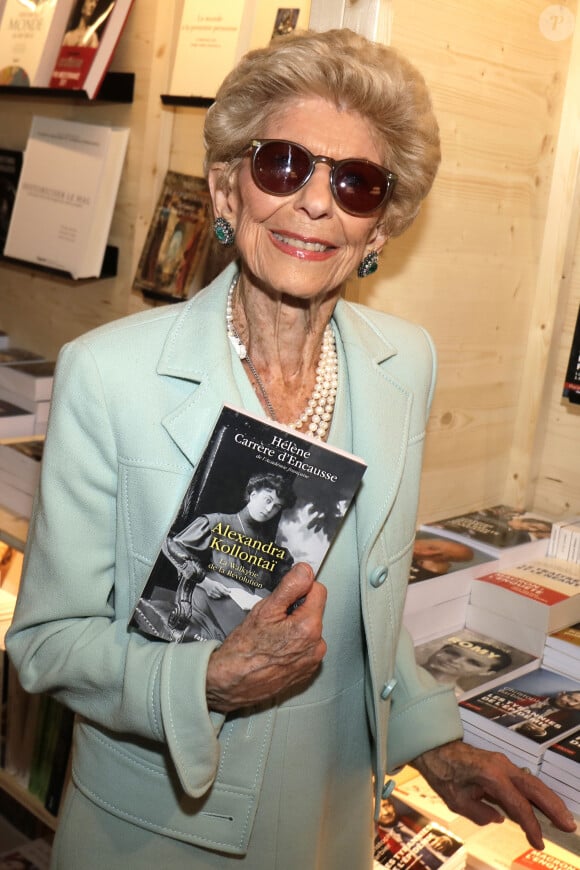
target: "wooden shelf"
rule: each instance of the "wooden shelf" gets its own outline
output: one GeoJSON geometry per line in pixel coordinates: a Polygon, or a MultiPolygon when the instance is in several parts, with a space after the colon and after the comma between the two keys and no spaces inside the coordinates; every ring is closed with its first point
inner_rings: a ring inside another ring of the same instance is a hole
{"type": "Polygon", "coordinates": [[[0,769],[0,788],[4,791],[51,830],[56,831],[58,823],[58,819],[46,810],[43,804],[33,795],[13,776],[5,770],[0,769]]]}
{"type": "Polygon", "coordinates": [[[108,72],[105,76],[98,93],[92,100],[85,91],[80,89],[73,89],[42,87],[21,87],[8,85],[0,86],[0,96],[8,97],[13,96],[19,99],[53,99],[61,101],[63,99],[71,100],[78,99],[89,104],[99,102],[133,103],[135,78],[134,73],[114,72],[108,72]]]}
{"type": "Polygon", "coordinates": [[[164,105],[186,106],[207,108],[213,104],[214,100],[213,98],[179,95],[161,94],[161,100],[164,105]]]}
{"type": "Polygon", "coordinates": [[[68,272],[35,263],[0,255],[0,262],[23,269],[29,269],[48,274],[77,283],[101,280],[116,277],[118,268],[118,258],[119,250],[116,246],[107,245],[100,274],[97,278],[82,278],[76,279],[68,272]]]}

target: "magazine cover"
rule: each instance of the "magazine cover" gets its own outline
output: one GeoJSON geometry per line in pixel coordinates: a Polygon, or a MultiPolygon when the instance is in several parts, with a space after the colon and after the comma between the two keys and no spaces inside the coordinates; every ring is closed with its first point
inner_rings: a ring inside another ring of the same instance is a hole
{"type": "Polygon", "coordinates": [[[457,699],[464,699],[478,693],[483,686],[487,689],[504,682],[508,677],[513,678],[539,667],[540,661],[538,657],[490,637],[466,628],[421,644],[415,648],[417,662],[430,672],[439,683],[453,683],[457,699]]]}
{"type": "Polygon", "coordinates": [[[531,514],[527,511],[521,510],[502,504],[487,508],[452,517],[434,521],[424,525],[423,529],[431,531],[441,530],[448,536],[477,542],[482,549],[494,554],[511,547],[537,540],[549,539],[553,523],[548,518],[531,514]]]}
{"type": "Polygon", "coordinates": [[[147,235],[134,280],[134,288],[141,290],[146,296],[168,302],[182,301],[202,285],[202,272],[208,246],[210,222],[210,197],[205,179],[168,170],[147,235]],[[198,280],[192,288],[192,281],[197,276],[198,280]]]}
{"type": "Polygon", "coordinates": [[[494,560],[495,556],[477,548],[476,544],[455,541],[434,532],[429,532],[421,529],[416,532],[415,543],[409,577],[410,584],[475,567],[494,560]]]}
{"type": "Polygon", "coordinates": [[[408,867],[414,870],[439,870],[445,868],[461,868],[465,866],[465,848],[461,839],[396,797],[392,796],[381,802],[381,810],[374,841],[374,870],[403,870],[408,867]]]}
{"type": "Polygon", "coordinates": [[[341,524],[367,466],[360,459],[302,435],[289,428],[259,418],[229,406],[223,407],[177,514],[163,542],[130,624],[150,636],[167,641],[222,640],[240,623],[251,608],[273,590],[294,562],[307,561],[316,573],[341,524]]]}
{"type": "Polygon", "coordinates": [[[459,705],[462,719],[492,736],[499,736],[501,740],[520,747],[537,756],[548,746],[556,742],[580,726],[580,681],[549,671],[543,667],[524,675],[505,682],[490,690],[461,701],[459,705]]]}

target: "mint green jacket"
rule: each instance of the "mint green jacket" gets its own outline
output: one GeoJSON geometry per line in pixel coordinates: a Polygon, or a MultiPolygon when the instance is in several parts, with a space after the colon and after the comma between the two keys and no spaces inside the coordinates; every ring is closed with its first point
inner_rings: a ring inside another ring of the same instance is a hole
{"type": "MultiPolygon", "coordinates": [[[[243,854],[247,846],[276,710],[272,706],[229,719],[207,711],[204,689],[207,661],[217,643],[169,644],[148,640],[126,626],[222,403],[241,403],[231,366],[231,354],[223,320],[233,265],[212,284],[186,303],[156,309],[107,324],[65,346],[60,354],[41,480],[32,520],[21,591],[6,646],[27,691],[52,693],[77,712],[73,774],[77,786],[95,803],[127,820],[197,845],[243,854]],[[244,751],[233,754],[230,747],[243,739],[244,751]]],[[[379,797],[386,770],[393,770],[425,750],[461,736],[461,726],[452,689],[439,685],[415,665],[412,643],[401,622],[414,534],[425,426],[434,386],[434,351],[427,334],[418,327],[388,315],[339,300],[334,315],[347,359],[353,431],[353,451],[369,463],[356,503],[359,578],[367,654],[367,707],[374,738],[374,764],[379,797]]]]}

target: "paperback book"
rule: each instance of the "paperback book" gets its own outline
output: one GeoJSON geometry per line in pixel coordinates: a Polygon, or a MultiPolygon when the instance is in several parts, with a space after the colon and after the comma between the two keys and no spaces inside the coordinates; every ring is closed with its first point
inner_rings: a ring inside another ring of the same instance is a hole
{"type": "Polygon", "coordinates": [[[416,533],[405,608],[406,612],[424,608],[468,594],[473,577],[482,572],[481,565],[492,562],[497,558],[479,549],[474,544],[455,541],[436,533],[420,530],[416,533]]]}
{"type": "Polygon", "coordinates": [[[475,578],[471,586],[470,605],[497,614],[509,614],[510,619],[521,622],[546,634],[570,625],[580,619],[580,565],[558,560],[536,559],[501,570],[494,571],[475,578]]]}
{"type": "Polygon", "coordinates": [[[4,438],[24,436],[32,436],[34,432],[35,417],[33,413],[22,408],[0,399],[0,438],[4,438]]]}
{"type": "Polygon", "coordinates": [[[169,302],[182,301],[202,286],[203,278],[203,268],[210,236],[210,195],[205,179],[168,170],[160,194],[139,261],[133,285],[147,296],[169,302]]]}
{"type": "Polygon", "coordinates": [[[580,621],[559,630],[551,633],[547,636],[545,646],[545,653],[549,650],[553,650],[564,654],[572,659],[577,660],[580,664],[580,621]]]}
{"type": "Polygon", "coordinates": [[[549,746],[575,731],[580,725],[580,681],[539,668],[527,674],[507,681],[491,689],[459,702],[460,712],[462,720],[491,737],[497,737],[506,744],[516,746],[538,759],[549,746]]]}
{"type": "Polygon", "coordinates": [[[374,847],[374,870],[403,870],[408,867],[417,870],[460,870],[465,867],[467,854],[463,841],[457,836],[395,796],[381,802],[381,811],[375,834],[374,847]]]}
{"type": "Polygon", "coordinates": [[[548,557],[576,562],[580,561],[580,521],[577,517],[575,520],[565,520],[554,523],[552,527],[547,553],[548,557]]]}
{"type": "Polygon", "coordinates": [[[0,389],[4,388],[35,402],[42,401],[47,401],[51,398],[55,366],[55,361],[41,360],[40,361],[14,362],[0,367],[0,389]]]}
{"type": "Polygon", "coordinates": [[[10,85],[20,87],[48,87],[68,17],[74,0],[11,0],[4,0],[4,12],[0,3],[0,85],[10,85]]]}
{"type": "Polygon", "coordinates": [[[502,504],[452,517],[437,520],[420,527],[427,531],[438,532],[456,540],[476,543],[479,548],[495,556],[501,555],[506,549],[539,540],[546,540],[550,537],[552,521],[545,517],[537,515],[505,505],[502,504]]]}
{"type": "Polygon", "coordinates": [[[223,406],[173,523],[167,533],[129,624],[151,637],[167,641],[223,640],[242,621],[252,607],[271,593],[295,561],[309,562],[316,574],[340,526],[367,467],[361,459],[290,429],[229,406],[223,406]]]}
{"type": "Polygon", "coordinates": [[[505,643],[498,642],[495,638],[466,629],[462,629],[422,644],[415,648],[416,659],[439,683],[453,683],[458,700],[465,699],[502,683],[508,678],[512,679],[539,667],[541,659],[505,643]]]}
{"type": "MultiPolygon", "coordinates": [[[[561,740],[555,743],[547,749],[544,755],[542,763],[542,768],[550,768],[553,774],[555,770],[561,771],[561,775],[558,777],[568,782],[575,783],[577,791],[580,789],[580,726],[579,728],[561,740]]],[[[578,794],[578,800],[580,800],[580,791],[578,794]]]]}
{"type": "Polygon", "coordinates": [[[101,271],[128,141],[129,129],[38,116],[34,116],[32,122],[5,246],[5,255],[42,266],[67,272],[75,279],[98,277],[101,271]]]}
{"type": "Polygon", "coordinates": [[[579,865],[578,861],[574,861],[573,855],[560,848],[555,844],[548,844],[544,850],[538,851],[530,848],[513,859],[510,866],[510,870],[578,870],[579,865]]]}
{"type": "Polygon", "coordinates": [[[97,96],[104,76],[110,65],[117,44],[125,25],[133,4],[133,0],[77,0],[68,20],[63,38],[58,51],[50,80],[50,88],[83,90],[91,100],[97,96]]]}

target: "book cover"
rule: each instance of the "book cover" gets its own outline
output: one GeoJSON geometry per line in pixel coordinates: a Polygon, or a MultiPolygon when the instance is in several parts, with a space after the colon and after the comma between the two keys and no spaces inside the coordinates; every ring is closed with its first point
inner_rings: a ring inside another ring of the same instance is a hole
{"type": "Polygon", "coordinates": [[[546,540],[550,537],[552,521],[545,517],[537,515],[505,505],[501,504],[487,508],[466,513],[458,516],[450,517],[424,524],[421,528],[428,531],[439,531],[447,536],[464,541],[477,543],[479,548],[498,556],[506,549],[536,540],[546,540]]]}
{"type": "Polygon", "coordinates": [[[0,85],[47,87],[55,63],[66,24],[74,0],[12,0],[5,0],[4,11],[0,13],[0,85]]]}
{"type": "Polygon", "coordinates": [[[35,402],[50,400],[51,396],[54,377],[55,362],[46,360],[32,361],[25,362],[15,362],[0,366],[0,388],[5,388],[35,402]]]}
{"type": "Polygon", "coordinates": [[[129,624],[146,634],[165,641],[222,640],[242,621],[248,611],[273,590],[294,562],[305,561],[317,572],[341,524],[367,466],[360,459],[284,427],[229,406],[223,406],[177,514],[167,534],[129,624]]]}
{"type": "Polygon", "coordinates": [[[539,851],[530,848],[513,859],[510,866],[510,870],[578,870],[579,865],[578,861],[574,861],[573,856],[563,850],[560,850],[556,845],[548,844],[545,850],[539,851]]]}
{"type": "Polygon", "coordinates": [[[520,747],[530,754],[539,757],[547,747],[566,736],[580,726],[580,681],[540,668],[527,674],[505,682],[491,689],[459,702],[461,717],[472,726],[499,738],[509,744],[520,747]]]}
{"type": "MultiPolygon", "coordinates": [[[[22,164],[22,151],[0,148],[0,254],[3,253],[6,238],[12,212],[22,164]]],[[[7,335],[3,333],[5,337],[5,345],[9,344],[7,335]]]]}
{"type": "MultiPolygon", "coordinates": [[[[558,741],[549,747],[544,754],[542,766],[550,764],[553,768],[560,769],[576,780],[577,789],[580,790],[580,728],[579,728],[561,740],[558,741]]],[[[578,792],[578,800],[580,800],[580,791],[578,792]]]]}
{"type": "Polygon", "coordinates": [[[98,277],[101,270],[128,140],[128,129],[38,116],[34,116],[31,126],[5,247],[6,256],[67,272],[75,279],[98,277]]]}
{"type": "Polygon", "coordinates": [[[397,784],[392,795],[400,800],[430,820],[442,826],[464,840],[480,828],[466,817],[450,809],[441,797],[418,772],[407,766],[401,774],[395,774],[397,784]]]}
{"type": "Polygon", "coordinates": [[[567,626],[580,619],[580,566],[572,563],[559,560],[535,559],[501,570],[494,571],[475,578],[470,590],[470,605],[501,614],[508,613],[511,620],[520,620],[526,624],[547,633],[567,626]]]}
{"type": "Polygon", "coordinates": [[[462,840],[457,836],[395,796],[381,802],[381,811],[375,834],[374,845],[374,869],[403,870],[408,867],[414,870],[447,870],[447,868],[461,868],[465,866],[466,851],[462,840]]]}
{"type": "Polygon", "coordinates": [[[279,3],[272,0],[232,0],[217,7],[211,0],[184,0],[178,28],[169,93],[176,96],[214,98],[221,83],[237,62],[248,50],[267,45],[273,36],[282,37],[297,28],[307,28],[310,14],[310,0],[294,0],[290,7],[280,7],[279,3]]]}
{"type": "Polygon", "coordinates": [[[50,79],[50,88],[84,90],[91,99],[96,97],[106,72],[111,63],[114,52],[132,7],[134,0],[77,0],[66,25],[66,29],[55,62],[50,79]]]}
{"type": "Polygon", "coordinates": [[[488,690],[505,681],[508,677],[512,679],[540,666],[540,658],[490,637],[467,629],[463,629],[419,645],[415,649],[417,662],[428,671],[438,682],[454,684],[457,699],[465,699],[484,690],[488,690]]]}
{"type": "Polygon", "coordinates": [[[575,659],[580,659],[580,622],[576,623],[549,634],[546,639],[546,648],[550,648],[565,654],[575,659]]]}
{"type": "Polygon", "coordinates": [[[205,179],[171,171],[167,171],[139,261],[133,286],[148,296],[166,301],[182,301],[203,285],[203,266],[210,237],[210,195],[205,179]]]}
{"type": "Polygon", "coordinates": [[[405,607],[407,612],[423,608],[464,595],[468,594],[473,577],[481,572],[481,565],[495,560],[497,558],[477,548],[474,544],[455,541],[438,534],[419,529],[416,533],[405,607]]]}

